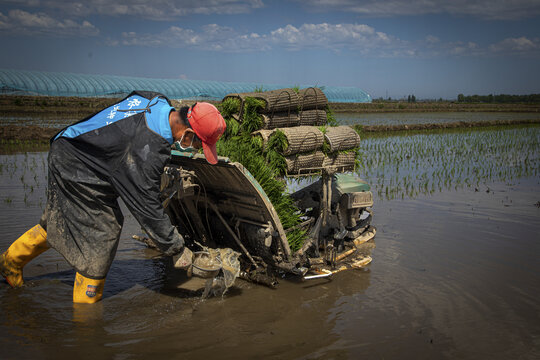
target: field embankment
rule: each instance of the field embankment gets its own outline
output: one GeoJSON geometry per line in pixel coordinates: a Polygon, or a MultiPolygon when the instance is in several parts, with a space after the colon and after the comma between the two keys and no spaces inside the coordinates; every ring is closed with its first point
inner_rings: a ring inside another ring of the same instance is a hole
{"type": "Polygon", "coordinates": [[[330,105],[333,111],[339,113],[368,113],[401,112],[540,112],[540,104],[495,104],[479,103],[475,104],[467,103],[460,103],[448,101],[434,102],[417,102],[413,103],[397,102],[350,103],[331,103],[330,105]]]}
{"type": "Polygon", "coordinates": [[[420,124],[387,125],[353,125],[352,127],[358,132],[380,132],[403,131],[430,130],[446,129],[465,128],[501,126],[529,125],[530,124],[540,124],[540,119],[525,119],[521,120],[503,120],[481,121],[473,121],[469,122],[465,121],[442,123],[420,124]]]}

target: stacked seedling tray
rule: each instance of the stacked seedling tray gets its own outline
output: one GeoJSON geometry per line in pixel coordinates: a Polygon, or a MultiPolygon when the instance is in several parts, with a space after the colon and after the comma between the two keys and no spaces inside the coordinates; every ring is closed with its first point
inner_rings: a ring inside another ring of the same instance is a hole
{"type": "Polygon", "coordinates": [[[224,111],[228,127],[228,136],[237,136],[246,131],[253,137],[253,146],[258,146],[271,166],[281,176],[313,175],[325,170],[333,172],[341,172],[354,170],[357,151],[360,141],[358,134],[349,126],[337,126],[328,107],[327,98],[320,88],[307,88],[302,90],[290,89],[283,89],[264,92],[229,94],[223,100],[224,111]]]}

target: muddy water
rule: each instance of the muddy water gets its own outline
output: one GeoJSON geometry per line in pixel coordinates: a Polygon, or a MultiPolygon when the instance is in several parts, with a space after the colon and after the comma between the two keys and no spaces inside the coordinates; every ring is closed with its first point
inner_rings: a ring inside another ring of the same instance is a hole
{"type": "MultiPolygon", "coordinates": [[[[140,231],[131,216],[127,216],[119,249],[106,283],[103,301],[95,306],[72,306],[71,295],[74,273],[58,253],[51,249],[25,267],[27,285],[21,289],[12,289],[0,281],[0,359],[65,359],[214,358],[227,359],[250,358],[307,359],[408,358],[431,359],[445,358],[536,359],[540,356],[540,209],[534,205],[540,200],[540,180],[535,176],[471,186],[392,200],[380,199],[375,204],[374,222],[378,229],[372,253],[373,263],[364,271],[351,271],[338,274],[331,280],[319,280],[304,283],[282,278],[277,291],[239,281],[225,297],[200,300],[199,295],[176,289],[178,274],[170,273],[167,262],[129,237],[140,231]]],[[[38,222],[44,202],[46,152],[14,155],[0,155],[0,249],[4,250],[19,235],[38,222]]]]}

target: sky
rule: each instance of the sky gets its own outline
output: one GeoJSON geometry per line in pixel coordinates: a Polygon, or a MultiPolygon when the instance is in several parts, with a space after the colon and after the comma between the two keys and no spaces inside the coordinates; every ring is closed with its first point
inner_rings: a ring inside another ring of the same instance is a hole
{"type": "Polygon", "coordinates": [[[458,94],[521,94],[540,93],[540,0],[365,0],[293,0],[287,1],[251,0],[0,0],[0,68],[171,79],[208,80],[296,86],[349,86],[361,88],[375,98],[404,98],[413,94],[419,99],[455,99],[458,94]]]}

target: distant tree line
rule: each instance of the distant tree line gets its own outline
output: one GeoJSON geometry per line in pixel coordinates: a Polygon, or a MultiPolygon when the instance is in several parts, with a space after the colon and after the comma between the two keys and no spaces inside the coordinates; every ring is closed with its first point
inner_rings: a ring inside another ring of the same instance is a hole
{"type": "Polygon", "coordinates": [[[487,95],[474,95],[466,96],[463,94],[459,94],[457,97],[457,102],[464,103],[540,103],[540,94],[518,95],[510,95],[506,94],[494,95],[493,94],[487,95]]]}

